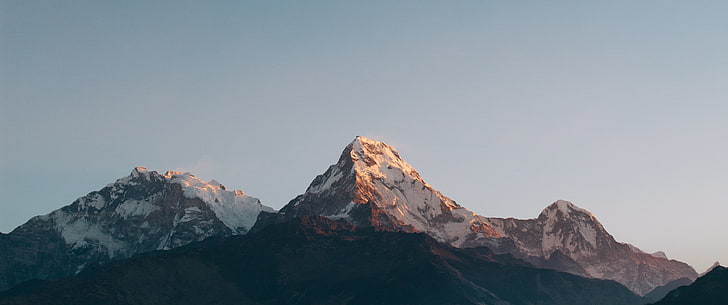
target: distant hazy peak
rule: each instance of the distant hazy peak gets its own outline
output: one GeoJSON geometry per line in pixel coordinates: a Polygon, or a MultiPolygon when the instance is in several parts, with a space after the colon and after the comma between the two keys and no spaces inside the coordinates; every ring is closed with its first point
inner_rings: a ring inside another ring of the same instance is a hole
{"type": "Polygon", "coordinates": [[[719,267],[724,268],[718,261],[716,261],[708,268],[703,272],[699,274],[699,277],[701,277],[705,275],[710,272],[719,267]]]}

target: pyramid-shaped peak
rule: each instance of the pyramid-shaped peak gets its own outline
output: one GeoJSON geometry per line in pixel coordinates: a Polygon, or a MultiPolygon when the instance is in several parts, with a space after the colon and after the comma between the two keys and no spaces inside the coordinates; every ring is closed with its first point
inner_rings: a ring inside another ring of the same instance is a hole
{"type": "MultiPolygon", "coordinates": [[[[333,191],[342,188],[363,190],[373,187],[374,181],[378,181],[382,184],[390,186],[398,184],[403,180],[417,180],[425,187],[432,190],[430,185],[423,181],[419,174],[414,168],[401,158],[395,148],[383,142],[374,140],[362,136],[358,136],[345,147],[337,163],[333,165],[323,174],[316,177],[305,193],[319,193],[333,191]]],[[[357,198],[355,202],[363,202],[357,198]]]]}
{"type": "Polygon", "coordinates": [[[402,159],[395,148],[383,142],[357,136],[344,150],[338,162],[316,177],[309,186],[304,194],[299,195],[281,209],[281,213],[288,219],[310,215],[322,216],[338,220],[342,219],[357,226],[374,227],[380,230],[387,230],[428,233],[439,241],[459,245],[467,243],[475,244],[479,240],[488,240],[499,237],[498,233],[481,217],[459,205],[433,188],[422,179],[415,169],[402,159]]]}
{"type": "Polygon", "coordinates": [[[375,140],[362,136],[356,136],[353,142],[368,143],[374,144],[383,143],[382,141],[375,140]]]}
{"type": "Polygon", "coordinates": [[[374,140],[361,136],[357,136],[354,141],[350,144],[352,148],[352,155],[355,153],[358,157],[362,158],[368,155],[379,155],[391,158],[392,159],[401,159],[397,151],[394,147],[387,144],[381,141],[374,140]]]}
{"type": "Polygon", "coordinates": [[[540,216],[548,216],[553,215],[557,211],[564,215],[570,215],[574,213],[584,213],[593,216],[593,214],[587,210],[579,207],[569,201],[563,200],[558,200],[548,206],[541,212],[540,216]]]}
{"type": "Polygon", "coordinates": [[[383,142],[375,140],[362,136],[356,136],[354,141],[352,142],[360,142],[365,143],[363,142],[370,143],[383,143],[383,142]]]}
{"type": "Polygon", "coordinates": [[[417,180],[421,180],[420,176],[414,168],[401,158],[399,154],[395,148],[383,142],[374,140],[361,136],[357,136],[354,141],[347,146],[342,157],[350,159],[354,164],[354,172],[365,173],[371,173],[376,177],[401,176],[402,174],[412,176],[417,180]]]}

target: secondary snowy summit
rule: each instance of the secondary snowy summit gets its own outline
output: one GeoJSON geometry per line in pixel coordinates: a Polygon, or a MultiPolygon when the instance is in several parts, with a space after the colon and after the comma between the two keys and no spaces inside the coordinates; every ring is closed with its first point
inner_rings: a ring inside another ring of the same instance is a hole
{"type": "Polygon", "coordinates": [[[657,287],[666,285],[675,280],[685,278],[695,280],[697,273],[692,267],[679,261],[667,259],[664,253],[656,254],[648,254],[629,244],[617,242],[607,231],[592,213],[567,201],[559,200],[545,208],[536,219],[488,218],[489,223],[493,225],[497,232],[513,240],[521,258],[530,261],[536,265],[568,272],[587,277],[614,280],[626,286],[640,295],[645,295],[657,287]]]}

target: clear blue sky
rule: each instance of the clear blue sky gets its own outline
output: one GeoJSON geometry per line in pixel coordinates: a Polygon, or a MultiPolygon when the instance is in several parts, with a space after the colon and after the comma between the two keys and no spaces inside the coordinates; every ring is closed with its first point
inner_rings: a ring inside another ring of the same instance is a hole
{"type": "Polygon", "coordinates": [[[336,161],[342,149],[358,134],[392,143],[429,183],[467,208],[487,216],[536,217],[542,208],[560,198],[592,211],[616,238],[650,251],[661,250],[702,270],[716,260],[728,262],[725,224],[728,207],[728,1],[365,1],[214,1],[0,1],[0,231],[7,232],[36,214],[45,214],[126,175],[138,164],[160,171],[184,169],[260,198],[264,203],[277,209],[305,189],[312,179],[336,161]]]}

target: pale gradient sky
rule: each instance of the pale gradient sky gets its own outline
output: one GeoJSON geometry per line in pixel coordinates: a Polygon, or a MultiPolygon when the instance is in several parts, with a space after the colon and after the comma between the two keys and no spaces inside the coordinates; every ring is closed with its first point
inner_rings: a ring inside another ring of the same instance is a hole
{"type": "Polygon", "coordinates": [[[265,204],[277,208],[304,191],[312,179],[336,161],[342,149],[358,134],[393,144],[430,184],[462,205],[482,215],[533,218],[549,203],[563,198],[591,211],[619,241],[630,242],[647,251],[664,250],[669,257],[689,262],[700,272],[717,260],[728,262],[726,215],[728,211],[728,7],[727,1],[365,1],[214,1],[0,1],[0,231],[8,232],[34,215],[45,214],[126,175],[138,164],[157,171],[188,170],[206,180],[212,179],[260,198],[265,204]]]}

